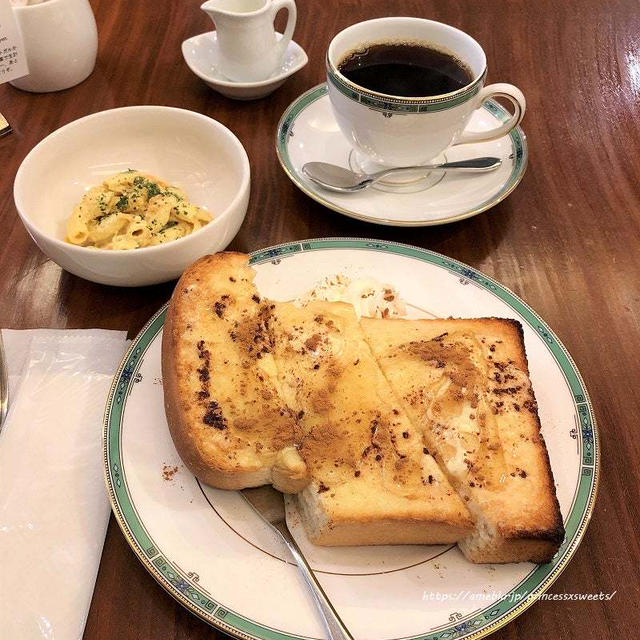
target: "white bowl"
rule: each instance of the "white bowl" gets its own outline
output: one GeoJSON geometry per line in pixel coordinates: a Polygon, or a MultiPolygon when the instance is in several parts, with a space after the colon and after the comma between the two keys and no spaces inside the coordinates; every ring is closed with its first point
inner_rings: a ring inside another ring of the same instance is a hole
{"type": "MultiPolygon", "coordinates": [[[[258,99],[270,94],[282,85],[286,79],[304,67],[308,61],[307,55],[300,45],[291,40],[288,45],[282,63],[272,76],[265,80],[256,82],[238,82],[230,80],[220,73],[218,66],[219,51],[216,30],[189,38],[182,43],[182,52],[186,63],[192,72],[200,78],[210,87],[226,97],[239,100],[249,100],[258,99]]],[[[276,33],[278,39],[282,39],[282,34],[276,33]]]]}
{"type": "Polygon", "coordinates": [[[199,113],[165,106],[131,106],[99,112],[74,121],[53,132],[32,149],[19,167],[14,184],[14,199],[19,214],[29,234],[44,253],[68,272],[98,283],[122,286],[140,286],[164,282],[178,277],[187,266],[201,256],[226,248],[236,234],[245,216],[249,197],[250,169],[247,155],[241,143],[231,131],[218,122],[199,113]],[[64,242],[66,222],[74,206],[88,189],[113,174],[129,168],[149,172],[183,189],[192,202],[211,211],[215,219],[192,234],[165,244],[131,250],[111,250],[82,247],[64,242]]]}

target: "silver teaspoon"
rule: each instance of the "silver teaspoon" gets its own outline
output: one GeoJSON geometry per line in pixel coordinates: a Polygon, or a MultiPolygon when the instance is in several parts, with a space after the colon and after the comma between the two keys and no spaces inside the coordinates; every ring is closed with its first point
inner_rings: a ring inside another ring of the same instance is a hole
{"type": "Polygon", "coordinates": [[[413,172],[419,176],[435,170],[472,172],[477,173],[489,172],[498,168],[502,163],[501,159],[494,157],[482,157],[465,160],[408,167],[389,168],[372,174],[358,173],[343,167],[323,162],[309,162],[303,165],[302,172],[315,183],[329,190],[340,192],[353,192],[365,189],[386,176],[403,172],[408,173],[413,172]]]}

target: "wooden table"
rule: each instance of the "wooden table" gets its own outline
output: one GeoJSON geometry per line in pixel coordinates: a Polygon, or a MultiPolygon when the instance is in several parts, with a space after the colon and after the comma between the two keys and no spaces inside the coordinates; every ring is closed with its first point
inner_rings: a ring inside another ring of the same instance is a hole
{"type": "MultiPolygon", "coordinates": [[[[191,109],[216,118],[236,132],[250,156],[253,178],[248,215],[231,248],[248,251],[280,242],[322,236],[362,236],[409,242],[469,263],[509,286],[543,316],[568,347],[584,377],[594,403],[601,433],[603,466],[597,507],[581,547],[551,592],[618,592],[610,602],[541,602],[496,634],[495,638],[631,638],[640,628],[639,585],[640,546],[638,540],[640,469],[640,395],[636,387],[640,379],[640,125],[640,16],[636,0],[535,0],[416,0],[412,1],[298,0],[299,15],[295,38],[308,52],[310,64],[270,97],[253,103],[232,102],[211,91],[188,70],[180,55],[181,40],[212,28],[197,0],[175,2],[152,0],[92,0],[101,39],[97,66],[92,76],[78,87],[56,94],[32,95],[0,86],[0,108],[16,130],[0,142],[0,327],[98,327],[129,330],[132,336],[170,295],[172,284],[133,290],[95,285],[64,272],[35,247],[18,219],[12,197],[12,182],[19,163],[36,142],[63,124],[95,111],[132,104],[165,104],[191,109]],[[414,15],[444,21],[467,31],[486,48],[490,67],[489,81],[511,81],[523,89],[529,103],[524,125],[530,147],[530,165],[522,183],[506,201],[476,218],[445,226],[406,230],[361,223],[333,213],[312,201],[290,183],[277,162],[274,147],[275,128],[282,111],[296,96],[324,79],[323,56],[331,36],[353,22],[386,15],[414,15]]],[[[196,639],[216,636],[216,632],[181,607],[155,583],[138,562],[112,518],[85,633],[85,639],[196,639]]]]}

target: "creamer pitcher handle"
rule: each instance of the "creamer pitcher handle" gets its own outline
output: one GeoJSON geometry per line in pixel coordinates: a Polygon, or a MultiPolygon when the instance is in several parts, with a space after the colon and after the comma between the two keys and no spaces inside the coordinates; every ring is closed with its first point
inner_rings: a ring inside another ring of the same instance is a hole
{"type": "Polygon", "coordinates": [[[283,59],[287,48],[292,38],[295,27],[297,16],[297,9],[294,0],[273,0],[271,4],[271,10],[272,20],[275,20],[275,17],[279,10],[285,8],[288,13],[288,17],[286,27],[283,36],[277,45],[279,52],[280,62],[283,59]]]}

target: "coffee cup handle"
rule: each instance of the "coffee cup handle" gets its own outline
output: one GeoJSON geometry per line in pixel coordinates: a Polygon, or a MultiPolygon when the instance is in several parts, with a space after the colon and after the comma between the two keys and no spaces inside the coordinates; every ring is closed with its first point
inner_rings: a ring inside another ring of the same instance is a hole
{"type": "Polygon", "coordinates": [[[280,60],[283,59],[287,48],[292,38],[297,18],[297,9],[294,0],[273,0],[271,7],[272,22],[274,20],[279,10],[285,8],[288,13],[288,17],[286,27],[283,36],[277,45],[280,60]]]}
{"type": "Polygon", "coordinates": [[[524,95],[516,86],[506,83],[496,83],[487,86],[480,90],[475,98],[476,104],[476,109],[480,108],[484,102],[492,98],[504,98],[510,101],[513,106],[514,111],[510,118],[500,126],[483,132],[463,131],[456,139],[455,145],[494,140],[499,138],[507,134],[521,122],[526,110],[526,101],[524,95]]]}

